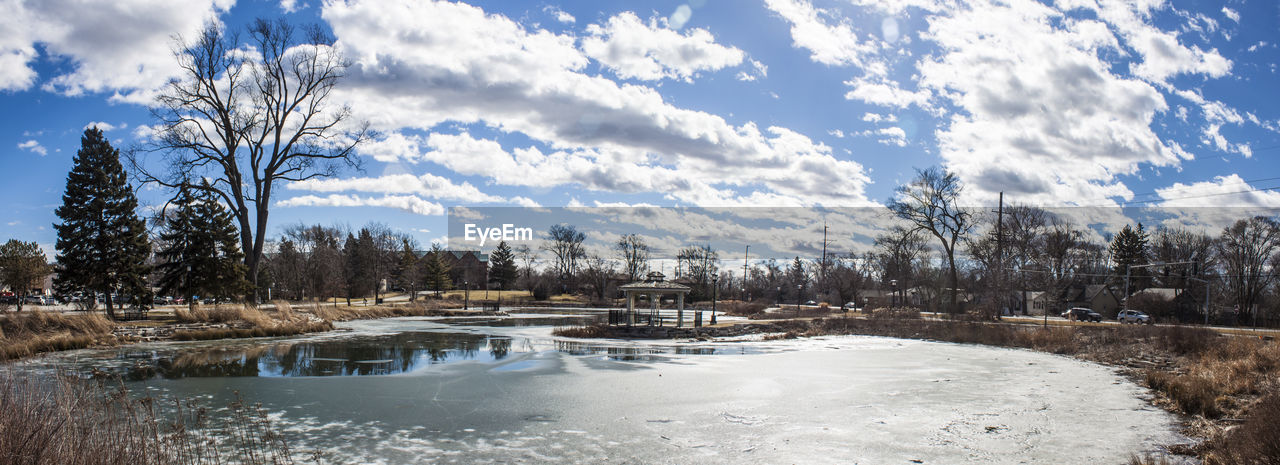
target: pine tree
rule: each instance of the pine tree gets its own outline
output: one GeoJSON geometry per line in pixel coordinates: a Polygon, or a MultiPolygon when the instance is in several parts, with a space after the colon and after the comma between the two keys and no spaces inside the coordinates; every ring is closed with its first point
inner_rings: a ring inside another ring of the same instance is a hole
{"type": "Polygon", "coordinates": [[[149,272],[148,261],[150,250],[144,223],[136,214],[137,202],[119,160],[119,152],[109,144],[102,132],[95,127],[86,130],[82,138],[82,146],[73,160],[74,166],[68,177],[62,205],[55,212],[62,222],[54,225],[57,231],[57,279],[55,285],[63,293],[85,290],[106,294],[106,312],[109,317],[115,318],[113,293],[119,292],[140,299],[150,297],[145,278],[149,272]]]}
{"type": "Polygon", "coordinates": [[[12,239],[0,246],[0,283],[7,284],[17,297],[17,311],[22,312],[24,298],[29,290],[50,273],[50,267],[43,252],[36,242],[25,242],[12,239]]]}
{"type": "Polygon", "coordinates": [[[410,301],[416,300],[417,292],[422,279],[422,268],[419,263],[419,259],[413,246],[413,242],[408,238],[402,239],[402,249],[400,253],[400,259],[396,271],[396,282],[409,293],[410,301]]]}
{"type": "Polygon", "coordinates": [[[1146,268],[1132,269],[1133,266],[1148,264],[1147,244],[1148,236],[1140,222],[1136,229],[1126,225],[1113,239],[1109,247],[1114,265],[1113,274],[1123,281],[1126,274],[1130,276],[1129,291],[1131,293],[1147,287],[1149,272],[1146,268]]]}
{"type": "Polygon", "coordinates": [[[198,194],[193,195],[191,188],[185,185],[180,188],[178,195],[171,203],[175,208],[173,213],[165,217],[165,232],[160,235],[165,247],[159,252],[161,277],[159,282],[162,293],[180,292],[192,307],[196,295],[225,298],[246,292],[249,287],[243,257],[238,244],[237,230],[229,213],[206,188],[207,183],[198,189],[198,194]]]}
{"type": "Polygon", "coordinates": [[[517,271],[514,254],[512,250],[505,241],[501,241],[493,252],[490,257],[490,281],[498,283],[499,290],[507,290],[510,285],[514,282],[517,276],[517,271]]]}
{"type": "Polygon", "coordinates": [[[348,234],[343,250],[346,269],[347,300],[349,305],[352,298],[368,296],[373,291],[376,284],[376,268],[377,252],[371,232],[366,227],[359,230],[358,237],[348,234]]]}
{"type": "Polygon", "coordinates": [[[450,289],[452,282],[450,278],[451,265],[442,257],[445,252],[438,244],[433,244],[431,250],[423,257],[424,279],[428,288],[435,291],[438,298],[442,292],[450,289]]]}

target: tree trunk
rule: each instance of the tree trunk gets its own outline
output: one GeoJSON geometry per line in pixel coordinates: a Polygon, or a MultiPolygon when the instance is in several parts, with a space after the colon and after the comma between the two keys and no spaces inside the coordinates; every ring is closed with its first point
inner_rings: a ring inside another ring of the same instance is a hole
{"type": "Polygon", "coordinates": [[[108,318],[114,321],[116,319],[113,306],[113,300],[111,292],[107,292],[105,297],[106,303],[105,301],[106,306],[105,310],[108,318]]]}
{"type": "Polygon", "coordinates": [[[950,313],[959,313],[958,296],[958,275],[954,257],[954,252],[950,252],[948,255],[951,287],[950,294],[950,313]]]}

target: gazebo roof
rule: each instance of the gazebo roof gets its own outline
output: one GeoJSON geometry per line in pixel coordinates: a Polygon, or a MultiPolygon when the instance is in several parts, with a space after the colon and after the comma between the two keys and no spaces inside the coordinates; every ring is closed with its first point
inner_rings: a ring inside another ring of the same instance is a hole
{"type": "Polygon", "coordinates": [[[651,272],[645,280],[626,284],[619,287],[621,291],[663,292],[686,293],[691,291],[690,287],[670,281],[666,281],[664,275],[658,272],[651,272]]]}

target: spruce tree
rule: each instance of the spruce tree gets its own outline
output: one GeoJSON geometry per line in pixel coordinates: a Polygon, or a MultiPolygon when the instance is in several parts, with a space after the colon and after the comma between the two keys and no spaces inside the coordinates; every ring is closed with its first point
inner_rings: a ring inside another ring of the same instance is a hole
{"type": "Polygon", "coordinates": [[[54,225],[57,231],[57,277],[55,285],[62,293],[84,290],[106,294],[106,314],[115,318],[113,292],[133,296],[136,300],[150,297],[146,281],[150,248],[144,223],[136,214],[137,200],[129,184],[119,159],[119,151],[111,146],[101,131],[95,127],[84,131],[82,146],[73,160],[74,165],[68,176],[62,204],[55,212],[62,222],[54,225]]]}
{"type": "Polygon", "coordinates": [[[441,248],[439,244],[433,244],[431,250],[424,256],[422,261],[424,269],[424,279],[428,288],[435,291],[438,298],[441,292],[451,288],[451,284],[450,273],[451,267],[448,262],[444,259],[443,254],[447,252],[441,248]]]}
{"type": "Polygon", "coordinates": [[[165,230],[160,236],[165,245],[159,253],[161,277],[159,282],[162,293],[180,292],[193,308],[196,295],[224,298],[246,292],[249,287],[242,253],[239,249],[237,231],[231,215],[217,200],[204,184],[194,195],[191,188],[183,184],[171,205],[175,207],[173,213],[165,217],[165,230]]]}
{"type": "Polygon", "coordinates": [[[489,275],[492,282],[496,282],[500,290],[507,290],[510,285],[516,280],[517,272],[514,255],[512,250],[505,241],[501,241],[491,255],[489,263],[490,269],[489,275]]]}
{"type": "Polygon", "coordinates": [[[409,293],[410,301],[416,300],[417,292],[422,279],[422,268],[419,264],[419,259],[410,239],[404,238],[402,241],[402,249],[400,253],[400,259],[396,271],[396,282],[409,293]]]}
{"type": "Polygon", "coordinates": [[[1130,275],[1129,292],[1131,293],[1147,287],[1149,272],[1146,268],[1132,269],[1133,266],[1148,264],[1147,245],[1149,237],[1144,230],[1143,224],[1139,223],[1136,229],[1126,224],[1122,229],[1113,239],[1109,247],[1114,265],[1113,273],[1120,280],[1119,285],[1123,286],[1126,274],[1130,275]]]}

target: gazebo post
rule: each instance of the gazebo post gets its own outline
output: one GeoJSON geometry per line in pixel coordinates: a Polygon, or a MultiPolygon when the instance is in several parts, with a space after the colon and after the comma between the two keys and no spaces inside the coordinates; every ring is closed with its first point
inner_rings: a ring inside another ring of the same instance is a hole
{"type": "Polygon", "coordinates": [[[634,293],[631,290],[625,291],[627,296],[627,325],[631,327],[634,323],[635,318],[634,297],[634,293]]]}
{"type": "Polygon", "coordinates": [[[682,327],[683,323],[684,299],[684,292],[677,292],[678,319],[677,323],[677,327],[682,327]]]}
{"type": "Polygon", "coordinates": [[[650,293],[649,297],[651,301],[651,305],[650,326],[654,325],[654,319],[659,316],[659,299],[660,295],[654,293],[650,293]]]}

